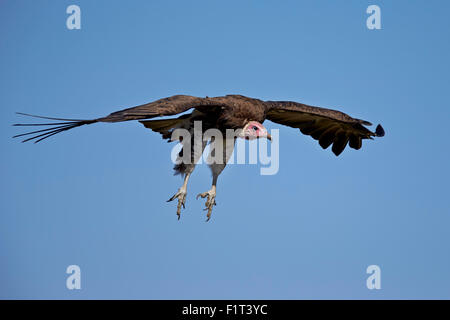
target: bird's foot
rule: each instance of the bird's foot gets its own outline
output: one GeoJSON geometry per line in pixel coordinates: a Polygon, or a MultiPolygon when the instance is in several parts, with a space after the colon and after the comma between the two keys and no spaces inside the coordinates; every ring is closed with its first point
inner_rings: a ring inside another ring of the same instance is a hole
{"type": "Polygon", "coordinates": [[[207,220],[205,221],[209,221],[211,216],[212,210],[214,205],[216,205],[215,196],[216,198],[216,193],[215,188],[212,189],[206,192],[198,194],[196,198],[198,199],[199,197],[204,198],[208,197],[207,198],[207,200],[205,204],[205,212],[206,210],[208,211],[207,216],[207,220]]]}
{"type": "Polygon", "coordinates": [[[186,195],[187,193],[186,188],[181,187],[177,192],[175,195],[174,195],[168,200],[166,201],[168,202],[172,201],[177,198],[178,199],[177,212],[178,220],[180,219],[181,215],[181,207],[185,208],[186,195]]]}

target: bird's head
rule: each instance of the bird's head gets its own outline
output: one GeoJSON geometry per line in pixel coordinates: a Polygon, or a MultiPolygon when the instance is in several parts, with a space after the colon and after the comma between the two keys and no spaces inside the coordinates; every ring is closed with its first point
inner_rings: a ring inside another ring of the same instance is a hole
{"type": "Polygon", "coordinates": [[[256,121],[249,121],[243,128],[239,136],[240,137],[248,140],[252,140],[260,138],[266,138],[271,141],[272,138],[265,127],[260,123],[256,121]]]}

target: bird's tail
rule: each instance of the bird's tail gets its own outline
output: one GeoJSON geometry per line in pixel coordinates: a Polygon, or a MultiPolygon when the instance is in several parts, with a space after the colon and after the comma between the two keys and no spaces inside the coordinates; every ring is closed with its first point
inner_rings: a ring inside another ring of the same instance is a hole
{"type": "Polygon", "coordinates": [[[34,140],[34,144],[58,133],[72,129],[83,125],[97,122],[97,120],[89,120],[71,119],[53,118],[27,114],[18,112],[17,114],[37,118],[57,121],[59,122],[41,123],[34,123],[22,124],[24,123],[13,124],[13,126],[41,126],[45,128],[43,129],[37,130],[16,135],[12,138],[25,137],[27,138],[21,142],[25,142],[34,140]],[[26,137],[27,136],[32,136],[30,137],[26,137]]]}

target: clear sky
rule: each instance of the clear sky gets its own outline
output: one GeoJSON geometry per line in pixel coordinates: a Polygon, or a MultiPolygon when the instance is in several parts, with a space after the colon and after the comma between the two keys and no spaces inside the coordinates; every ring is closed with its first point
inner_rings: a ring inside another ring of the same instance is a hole
{"type": "Polygon", "coordinates": [[[446,1],[248,1],[81,1],[0,1],[0,147],[1,151],[0,214],[0,298],[23,298],[276,299],[333,299],[450,298],[449,134],[450,104],[450,3],[446,1]],[[176,219],[176,203],[166,203],[183,181],[174,175],[170,158],[171,145],[138,123],[101,124],[75,129],[37,144],[22,144],[10,137],[23,131],[10,125],[25,120],[13,113],[17,111],[60,117],[91,118],[175,94],[206,96],[241,94],[266,100],[291,100],[340,110],[385,127],[386,137],[364,142],[362,150],[346,149],[339,158],[296,130],[267,122],[267,128],[280,128],[280,170],[276,175],[262,176],[258,165],[235,165],[227,167],[219,179],[217,201],[211,221],[205,224],[204,200],[195,200],[195,195],[210,189],[210,171],[205,165],[197,167],[189,185],[187,202],[180,221],[176,219]],[[81,30],[66,29],[66,8],[73,3],[81,7],[81,30]],[[75,264],[81,267],[81,290],[66,289],[66,267],[75,264]],[[381,7],[381,30],[368,30],[366,8],[373,3],[381,7]],[[378,265],[381,269],[381,290],[366,289],[367,266],[378,265]]]}

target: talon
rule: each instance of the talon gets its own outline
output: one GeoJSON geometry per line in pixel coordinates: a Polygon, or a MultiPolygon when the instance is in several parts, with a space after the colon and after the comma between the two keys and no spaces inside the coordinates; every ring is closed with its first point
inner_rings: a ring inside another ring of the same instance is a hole
{"type": "Polygon", "coordinates": [[[207,222],[211,219],[209,218],[211,218],[212,206],[211,206],[208,211],[206,223],[207,222]]]}
{"type": "Polygon", "coordinates": [[[178,199],[177,210],[177,214],[178,220],[180,220],[181,214],[181,207],[185,208],[186,193],[185,189],[180,188],[177,193],[168,200],[166,201],[169,202],[170,202],[177,198],[178,199]]]}
{"type": "Polygon", "coordinates": [[[214,206],[216,205],[215,197],[216,195],[215,188],[212,189],[204,193],[201,193],[197,195],[197,200],[199,197],[206,198],[207,196],[207,199],[205,203],[205,208],[202,210],[204,211],[208,211],[207,216],[207,218],[206,222],[210,220],[211,215],[213,207],[214,206]]]}
{"type": "Polygon", "coordinates": [[[206,192],[204,193],[199,193],[196,197],[197,200],[199,197],[204,198],[210,195],[206,192]]]}

